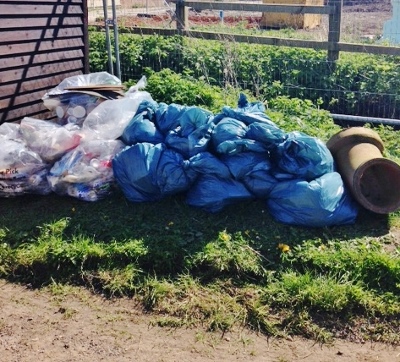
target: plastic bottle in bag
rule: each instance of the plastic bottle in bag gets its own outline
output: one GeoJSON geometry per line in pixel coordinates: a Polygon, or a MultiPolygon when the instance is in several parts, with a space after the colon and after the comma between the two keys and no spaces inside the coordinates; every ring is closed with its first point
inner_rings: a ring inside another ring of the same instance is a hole
{"type": "Polygon", "coordinates": [[[97,201],[98,197],[96,191],[94,190],[90,187],[84,184],[72,184],[68,186],[67,190],[67,194],[70,196],[87,201],[97,201]]]}

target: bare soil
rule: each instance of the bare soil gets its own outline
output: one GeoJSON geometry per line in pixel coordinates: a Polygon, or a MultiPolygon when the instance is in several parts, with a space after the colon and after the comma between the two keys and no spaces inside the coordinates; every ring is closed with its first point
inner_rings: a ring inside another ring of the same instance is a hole
{"type": "Polygon", "coordinates": [[[400,348],[380,343],[368,343],[360,344],[339,340],[329,345],[320,345],[313,341],[298,338],[288,339],[270,339],[244,329],[224,334],[207,332],[200,329],[178,329],[172,330],[154,326],[154,318],[137,309],[133,300],[120,298],[108,300],[83,289],[75,289],[65,295],[56,295],[44,290],[33,290],[26,287],[0,280],[0,362],[29,362],[33,361],[50,362],[92,362],[96,361],[119,362],[137,361],[144,362],[203,362],[207,361],[286,362],[304,361],[313,362],[370,362],[374,361],[389,362],[400,361],[400,348]]]}

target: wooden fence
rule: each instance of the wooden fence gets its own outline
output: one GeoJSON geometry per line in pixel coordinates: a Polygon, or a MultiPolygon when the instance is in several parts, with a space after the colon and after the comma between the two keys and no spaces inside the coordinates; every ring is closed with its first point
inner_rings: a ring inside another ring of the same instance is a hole
{"type": "Polygon", "coordinates": [[[134,33],[148,35],[156,33],[167,36],[177,34],[193,37],[214,40],[219,40],[225,36],[233,41],[267,45],[297,47],[318,49],[327,51],[327,56],[328,60],[333,62],[339,58],[339,52],[345,52],[366,53],[391,55],[400,56],[400,47],[379,45],[346,43],[340,41],[342,8],[343,0],[327,0],[325,5],[297,5],[265,4],[246,2],[197,1],[183,0],[169,0],[170,3],[174,3],[176,7],[176,29],[148,29],[144,28],[130,29],[134,33]],[[265,36],[259,36],[228,34],[211,32],[197,31],[189,29],[188,14],[189,8],[193,8],[197,10],[203,10],[208,9],[226,11],[255,12],[268,13],[266,12],[296,14],[315,14],[328,15],[329,22],[328,33],[327,41],[300,40],[265,36]]]}
{"type": "Polygon", "coordinates": [[[48,113],[44,107],[41,98],[48,91],[56,86],[65,78],[74,75],[89,72],[88,59],[87,7],[86,0],[0,0],[0,124],[6,121],[17,121],[26,116],[37,116],[45,118],[48,113]]]}

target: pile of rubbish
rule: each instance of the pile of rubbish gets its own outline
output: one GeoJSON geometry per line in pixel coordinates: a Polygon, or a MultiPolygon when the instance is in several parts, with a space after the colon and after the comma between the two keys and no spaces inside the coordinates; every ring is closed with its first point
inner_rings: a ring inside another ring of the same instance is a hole
{"type": "Polygon", "coordinates": [[[278,221],[289,224],[315,227],[354,223],[358,212],[358,205],[347,191],[340,174],[336,170],[334,160],[326,145],[320,140],[300,132],[284,132],[266,114],[264,106],[261,102],[249,102],[243,94],[239,98],[237,108],[226,106],[217,115],[199,107],[155,102],[148,92],[142,90],[147,83],[144,77],[124,94],[119,78],[104,72],[68,77],[42,98],[45,106],[56,113],[57,120],[43,120],[26,117],[18,123],[5,123],[0,126],[0,137],[5,146],[0,153],[0,197],[11,197],[30,193],[45,195],[52,192],[88,201],[96,201],[111,195],[116,188],[120,188],[127,199],[133,202],[151,202],[176,194],[185,194],[187,204],[214,213],[223,210],[226,206],[246,200],[263,199],[273,217],[278,221]]]}

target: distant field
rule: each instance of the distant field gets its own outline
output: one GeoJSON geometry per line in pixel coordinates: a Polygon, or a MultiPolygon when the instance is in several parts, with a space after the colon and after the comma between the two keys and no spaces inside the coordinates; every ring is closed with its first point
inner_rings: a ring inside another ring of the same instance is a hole
{"type": "Polygon", "coordinates": [[[160,7],[164,5],[165,1],[163,0],[120,0],[121,6],[125,8],[137,8],[149,6],[150,7],[160,7]]]}

